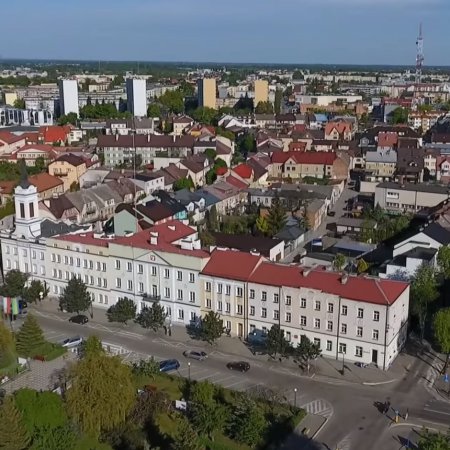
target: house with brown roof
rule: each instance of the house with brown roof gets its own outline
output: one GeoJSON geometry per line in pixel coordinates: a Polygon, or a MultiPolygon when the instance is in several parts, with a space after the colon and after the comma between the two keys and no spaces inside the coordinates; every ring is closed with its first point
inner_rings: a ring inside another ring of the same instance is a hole
{"type": "Polygon", "coordinates": [[[79,185],[81,176],[87,171],[87,164],[85,158],[68,153],[60,156],[48,165],[48,170],[51,175],[56,176],[63,180],[64,184],[64,191],[69,191],[72,185],[79,185]]]}
{"type": "Polygon", "coordinates": [[[194,122],[192,118],[188,116],[183,114],[183,115],[176,116],[172,118],[173,130],[173,134],[176,136],[180,136],[189,128],[193,126],[194,122]]]}
{"type": "Polygon", "coordinates": [[[52,146],[43,144],[28,144],[24,146],[15,150],[11,153],[0,156],[1,160],[6,161],[13,163],[24,161],[27,166],[31,167],[35,166],[36,161],[41,157],[45,165],[54,159],[57,155],[52,146]]]}
{"type": "Polygon", "coordinates": [[[206,173],[209,171],[213,164],[204,154],[197,154],[181,160],[177,165],[179,168],[188,170],[188,175],[193,181],[195,186],[203,186],[206,181],[206,173]]]}
{"type": "Polygon", "coordinates": [[[353,138],[352,127],[350,122],[346,121],[336,121],[332,122],[328,122],[325,126],[325,140],[344,140],[348,141],[353,138]]]}
{"type": "Polygon", "coordinates": [[[26,145],[26,137],[22,135],[17,135],[8,131],[0,131],[0,155],[9,154],[17,150],[26,145]]]}

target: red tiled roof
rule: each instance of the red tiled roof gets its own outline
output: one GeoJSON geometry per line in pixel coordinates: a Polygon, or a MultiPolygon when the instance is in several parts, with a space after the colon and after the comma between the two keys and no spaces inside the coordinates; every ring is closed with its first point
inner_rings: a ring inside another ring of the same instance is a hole
{"type": "Polygon", "coordinates": [[[339,134],[341,135],[346,132],[351,130],[350,124],[347,122],[328,122],[325,127],[325,133],[326,135],[330,134],[333,130],[334,129],[336,129],[339,134]]]}
{"type": "Polygon", "coordinates": [[[346,284],[342,282],[342,274],[337,272],[333,272],[322,269],[315,269],[307,273],[305,268],[299,266],[285,265],[266,262],[259,265],[249,278],[248,282],[253,282],[258,284],[299,288],[308,288],[322,291],[339,296],[346,299],[384,305],[388,305],[394,303],[397,299],[408,287],[408,283],[390,280],[383,280],[361,276],[348,276],[346,284]]]}
{"type": "Polygon", "coordinates": [[[51,145],[43,144],[28,144],[15,151],[18,153],[28,150],[34,150],[43,151],[49,153],[53,152],[53,148],[51,145]]]}
{"type": "Polygon", "coordinates": [[[293,151],[289,152],[280,152],[272,154],[272,163],[279,163],[283,164],[290,158],[294,159],[297,164],[309,164],[328,165],[332,165],[337,157],[336,153],[332,152],[306,152],[293,151]]]}
{"type": "Polygon", "coordinates": [[[272,155],[271,159],[272,163],[276,163],[283,164],[288,160],[290,156],[290,152],[274,152],[272,155]]]}
{"type": "Polygon", "coordinates": [[[247,280],[256,268],[264,259],[263,257],[250,254],[250,253],[226,250],[220,250],[216,249],[211,255],[210,259],[202,271],[202,274],[217,277],[245,281],[247,280]]]}
{"type": "Polygon", "coordinates": [[[398,143],[398,134],[395,132],[380,132],[378,135],[378,146],[381,147],[392,147],[398,143]]]}
{"type": "Polygon", "coordinates": [[[147,230],[150,232],[158,232],[158,237],[164,241],[168,243],[172,243],[176,241],[187,237],[192,235],[196,233],[197,231],[181,222],[176,220],[172,220],[162,224],[154,225],[147,230]]]}
{"type": "Polygon", "coordinates": [[[230,175],[230,176],[227,177],[225,181],[231,185],[239,189],[244,189],[248,188],[248,184],[247,183],[236,178],[230,175]]]}
{"type": "Polygon", "coordinates": [[[30,176],[28,179],[31,185],[36,186],[38,193],[44,192],[45,191],[56,187],[63,184],[63,181],[57,177],[51,175],[47,173],[41,173],[36,175],[30,176]]]}
{"type": "Polygon", "coordinates": [[[217,167],[216,172],[216,174],[220,176],[225,175],[228,171],[229,170],[225,167],[217,167]]]}
{"type": "Polygon", "coordinates": [[[65,125],[67,126],[46,126],[40,127],[39,132],[45,142],[51,142],[49,143],[58,142],[62,142],[66,141],[67,137],[71,130],[71,126],[65,125]]]}
{"type": "Polygon", "coordinates": [[[244,179],[252,179],[253,177],[253,169],[248,165],[244,163],[242,163],[231,170],[244,179]]]}
{"type": "Polygon", "coordinates": [[[7,144],[12,144],[16,142],[18,142],[25,139],[23,136],[13,134],[13,133],[6,131],[0,131],[0,141],[2,141],[6,143],[7,144]]]}

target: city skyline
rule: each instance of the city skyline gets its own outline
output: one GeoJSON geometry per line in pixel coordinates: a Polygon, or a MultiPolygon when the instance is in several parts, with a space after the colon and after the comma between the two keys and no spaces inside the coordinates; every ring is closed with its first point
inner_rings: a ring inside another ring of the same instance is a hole
{"type": "Polygon", "coordinates": [[[5,17],[10,16],[19,19],[4,22],[4,31],[15,36],[0,52],[4,58],[79,60],[162,61],[259,63],[288,64],[344,64],[415,65],[415,42],[418,32],[419,22],[423,22],[425,43],[425,66],[441,66],[450,65],[446,23],[450,17],[450,4],[441,0],[398,0],[394,2],[366,0],[306,0],[300,4],[293,0],[286,0],[280,3],[248,1],[243,4],[235,0],[231,0],[219,9],[204,0],[197,0],[194,5],[178,0],[169,3],[155,0],[150,4],[141,0],[131,0],[125,14],[117,0],[104,1],[89,4],[84,0],[64,6],[64,15],[56,0],[45,0],[38,5],[28,1],[26,7],[10,4],[1,7],[5,17]],[[17,33],[17,22],[25,29],[33,31],[33,47],[30,47],[29,33],[17,33]],[[36,28],[36,17],[41,22],[36,28]]]}

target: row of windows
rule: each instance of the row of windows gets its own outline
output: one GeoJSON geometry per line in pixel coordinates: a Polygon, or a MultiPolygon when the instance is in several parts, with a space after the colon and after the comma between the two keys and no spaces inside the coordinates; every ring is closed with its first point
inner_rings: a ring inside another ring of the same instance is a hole
{"type": "MultiPolygon", "coordinates": [[[[219,313],[224,311],[223,306],[223,302],[218,300],[216,309],[219,313]]],[[[227,302],[225,302],[225,313],[231,313],[231,303],[227,302]]],[[[237,315],[243,315],[243,306],[241,305],[237,305],[237,307],[236,311],[237,315]]],[[[211,299],[206,299],[206,308],[211,309],[211,299]]]]}
{"type": "MultiPolygon", "coordinates": [[[[31,250],[31,255],[32,259],[37,259],[37,253],[35,250],[31,250]]],[[[12,254],[14,255],[18,255],[18,248],[16,247],[12,247],[12,254]]],[[[26,249],[22,249],[22,256],[24,257],[28,257],[28,250],[26,249]]],[[[11,254],[11,250],[10,246],[5,246],[5,253],[7,254],[11,254]]],[[[40,260],[44,260],[44,252],[40,251],[39,254],[39,258],[40,260]]]]}
{"type": "MultiPolygon", "coordinates": [[[[176,279],[179,281],[183,281],[183,272],[180,270],[176,270],[176,279]]],[[[143,264],[138,264],[137,269],[137,274],[144,274],[144,268],[143,264]]],[[[120,271],[121,267],[121,261],[117,259],[115,261],[115,269],[120,271]]],[[[189,282],[194,284],[195,280],[195,274],[191,272],[189,274],[189,282]]],[[[164,270],[164,278],[169,279],[170,277],[170,269],[166,268],[164,270]]],[[[132,272],[132,262],[128,261],[126,263],[126,268],[128,272],[132,272]]],[[[157,266],[151,266],[151,272],[152,276],[157,276],[157,266]]]]}
{"type": "MultiPolygon", "coordinates": [[[[85,259],[81,260],[81,258],[75,258],[65,255],[62,259],[61,255],[52,253],[51,256],[51,261],[59,264],[63,261],[65,265],[74,266],[79,267],[83,266],[83,268],[87,269],[94,270],[94,261],[85,259]]],[[[95,265],[96,270],[98,271],[107,272],[107,264],[97,261],[95,265]]]]}
{"type": "MultiPolygon", "coordinates": [[[[216,292],[219,294],[223,294],[224,290],[223,289],[223,284],[221,283],[217,283],[216,288],[216,292]]],[[[238,297],[243,297],[243,288],[241,287],[236,287],[235,295],[238,297]]],[[[225,284],[225,295],[230,296],[231,294],[231,285],[227,284],[226,286],[225,284]]],[[[206,292],[211,292],[211,282],[206,282],[205,284],[205,288],[206,292]]]]}

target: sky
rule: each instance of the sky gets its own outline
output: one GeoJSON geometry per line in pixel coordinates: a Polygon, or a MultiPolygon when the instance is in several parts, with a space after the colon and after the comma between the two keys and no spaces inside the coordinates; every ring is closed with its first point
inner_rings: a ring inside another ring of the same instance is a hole
{"type": "Polygon", "coordinates": [[[425,57],[425,65],[450,65],[450,0],[39,0],[3,1],[0,7],[2,38],[0,45],[0,55],[4,58],[103,60],[178,61],[313,64],[374,64],[415,65],[415,45],[419,24],[423,21],[425,57]]]}

